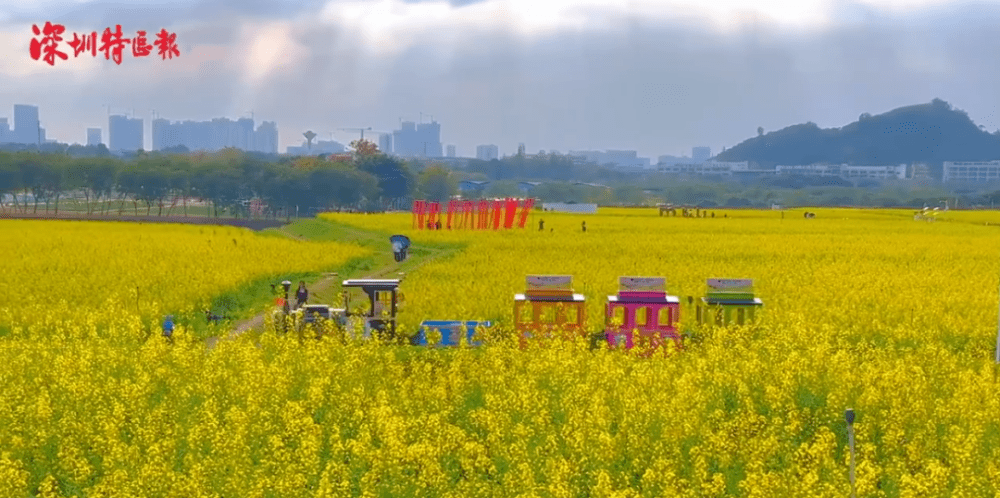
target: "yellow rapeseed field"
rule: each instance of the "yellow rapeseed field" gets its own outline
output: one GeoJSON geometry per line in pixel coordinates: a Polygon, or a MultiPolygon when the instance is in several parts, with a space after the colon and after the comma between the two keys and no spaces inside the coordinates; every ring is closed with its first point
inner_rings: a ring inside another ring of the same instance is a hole
{"type": "Polygon", "coordinates": [[[356,245],[335,243],[301,243],[278,237],[261,237],[247,230],[233,227],[95,222],[4,220],[0,222],[0,281],[0,327],[6,327],[18,335],[37,330],[41,335],[91,333],[99,326],[122,325],[141,317],[157,320],[166,312],[194,316],[205,308],[212,297],[255,279],[282,273],[329,269],[369,252],[356,245]]]}
{"type": "MultiPolygon", "coordinates": [[[[817,210],[817,219],[804,220],[801,213],[717,211],[714,219],[661,218],[648,211],[614,210],[591,216],[535,213],[526,231],[434,232],[412,230],[409,215],[323,215],[337,221],[411,236],[415,243],[465,242],[462,253],[421,267],[405,279],[406,307],[400,318],[407,331],[428,319],[491,319],[510,324],[513,294],[523,290],[525,273],[574,274],[576,290],[586,295],[592,330],[600,329],[603,299],[614,292],[620,275],[666,276],[672,294],[700,296],[709,277],[752,277],[766,307],[759,327],[697,331],[683,353],[644,359],[613,351],[589,351],[583,342],[527,350],[503,346],[445,351],[278,337],[224,341],[212,350],[182,332],[173,346],[158,340],[128,342],[66,334],[32,334],[0,340],[0,496],[540,496],[849,496],[844,408],[857,410],[857,496],[1000,496],[1000,387],[992,358],[997,318],[1000,235],[988,215],[955,213],[932,223],[913,220],[913,212],[817,210]]],[[[162,299],[201,299],[205,295],[178,289],[162,299]]],[[[118,252],[131,265],[142,265],[139,254],[118,252]]],[[[83,295],[69,279],[65,293],[83,295]]],[[[75,307],[83,324],[90,311],[75,307]]]]}

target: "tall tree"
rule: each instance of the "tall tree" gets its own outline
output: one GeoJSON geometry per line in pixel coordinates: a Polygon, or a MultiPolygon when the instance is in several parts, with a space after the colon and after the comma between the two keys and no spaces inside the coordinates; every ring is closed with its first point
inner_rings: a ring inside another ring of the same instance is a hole
{"type": "Polygon", "coordinates": [[[428,200],[436,202],[447,202],[457,191],[457,181],[453,173],[446,168],[440,165],[431,165],[422,171],[419,178],[419,191],[422,196],[428,200]]]}
{"type": "Polygon", "coordinates": [[[405,164],[399,160],[384,154],[376,154],[371,156],[362,157],[357,161],[358,169],[372,175],[378,179],[378,185],[382,196],[391,199],[397,199],[411,195],[415,186],[415,179],[413,174],[405,164]]]}

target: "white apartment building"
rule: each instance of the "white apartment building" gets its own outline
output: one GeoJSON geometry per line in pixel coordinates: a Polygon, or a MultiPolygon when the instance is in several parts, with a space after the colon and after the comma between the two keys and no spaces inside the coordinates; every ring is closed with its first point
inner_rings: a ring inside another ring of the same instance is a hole
{"type": "Polygon", "coordinates": [[[775,167],[776,174],[792,174],[816,176],[835,176],[844,178],[899,179],[906,179],[907,165],[903,164],[895,166],[874,166],[838,164],[833,165],[827,164],[813,164],[811,165],[779,165],[775,167]]]}
{"type": "Polygon", "coordinates": [[[735,173],[750,172],[749,161],[735,162],[706,161],[701,163],[683,163],[662,165],[658,168],[660,172],[669,173],[685,174],[714,175],[730,176],[735,173]]]}
{"type": "Polygon", "coordinates": [[[994,181],[1000,180],[1000,161],[955,162],[947,161],[943,163],[943,175],[942,179],[944,182],[957,181],[975,181],[979,182],[994,181]]]}

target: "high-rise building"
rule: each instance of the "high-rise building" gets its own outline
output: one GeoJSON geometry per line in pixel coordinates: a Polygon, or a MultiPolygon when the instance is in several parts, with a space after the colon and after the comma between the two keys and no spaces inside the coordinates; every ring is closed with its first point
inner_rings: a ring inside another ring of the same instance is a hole
{"type": "Polygon", "coordinates": [[[699,163],[704,162],[711,158],[711,151],[710,147],[704,146],[698,147],[692,147],[692,161],[695,163],[699,163]]]}
{"type": "Polygon", "coordinates": [[[87,128],[87,146],[97,146],[101,144],[101,128],[87,128]]]}
{"type": "Polygon", "coordinates": [[[256,150],[254,143],[254,121],[249,118],[239,118],[232,129],[235,136],[231,137],[232,146],[245,151],[251,151],[256,150]]]}
{"type": "Polygon", "coordinates": [[[456,157],[456,149],[455,145],[448,145],[447,148],[447,157],[453,158],[456,157]]]}
{"type": "Polygon", "coordinates": [[[393,153],[393,149],[392,144],[393,135],[387,133],[385,134],[380,134],[379,138],[378,147],[380,151],[386,154],[389,154],[393,153]]]}
{"type": "Polygon", "coordinates": [[[129,118],[125,116],[114,115],[109,117],[109,142],[108,147],[111,151],[120,152],[122,151],[133,152],[143,149],[143,120],[139,118],[129,118]]]}
{"type": "Polygon", "coordinates": [[[0,118],[0,143],[7,143],[13,140],[12,132],[10,129],[7,118],[0,118]]]}
{"type": "Polygon", "coordinates": [[[25,144],[39,144],[43,142],[41,136],[39,118],[39,110],[37,106],[23,105],[14,105],[14,138],[13,142],[25,144]]]}
{"type": "Polygon", "coordinates": [[[258,152],[269,153],[278,153],[278,132],[275,121],[264,121],[259,125],[254,133],[254,150],[258,152]]]}
{"type": "Polygon", "coordinates": [[[153,119],[151,124],[152,130],[152,150],[157,151],[176,145],[178,141],[170,126],[169,121],[163,118],[153,119]]]}
{"type": "Polygon", "coordinates": [[[217,118],[210,121],[198,122],[194,121],[172,122],[162,118],[154,120],[152,128],[153,150],[161,150],[172,147],[183,146],[190,150],[216,151],[228,147],[236,148],[247,151],[256,151],[268,153],[277,153],[277,129],[275,123],[264,121],[255,131],[253,119],[243,118],[233,121],[226,118],[217,118]]]}
{"type": "Polygon", "coordinates": [[[526,154],[526,148],[524,143],[519,143],[518,149],[517,150],[517,154],[522,156],[526,154]]]}
{"type": "Polygon", "coordinates": [[[401,129],[393,132],[392,143],[393,153],[398,156],[411,157],[442,157],[442,145],[440,139],[440,124],[436,122],[416,124],[412,122],[401,122],[401,129]]]}
{"type": "Polygon", "coordinates": [[[492,145],[481,145],[477,146],[476,158],[480,160],[487,161],[499,158],[498,150],[498,146],[490,144],[492,145]]]}

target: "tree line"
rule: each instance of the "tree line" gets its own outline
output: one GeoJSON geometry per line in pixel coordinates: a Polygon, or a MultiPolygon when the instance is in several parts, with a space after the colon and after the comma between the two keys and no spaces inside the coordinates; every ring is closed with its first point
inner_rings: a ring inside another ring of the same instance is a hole
{"type": "Polygon", "coordinates": [[[336,209],[378,210],[392,203],[403,206],[406,200],[427,191],[437,197],[453,195],[455,189],[453,176],[443,168],[431,167],[418,174],[405,162],[382,153],[370,142],[354,141],[349,155],[266,158],[234,149],[225,149],[216,153],[179,154],[141,153],[128,160],[103,155],[84,157],[35,151],[0,151],[0,193],[4,199],[4,209],[23,213],[54,210],[58,215],[60,201],[71,195],[80,198],[88,215],[144,209],[146,214],[169,215],[176,211],[187,214],[187,199],[199,199],[209,202],[211,216],[226,212],[237,216],[248,215],[250,200],[259,200],[266,217],[289,216],[297,211],[336,209]]]}

